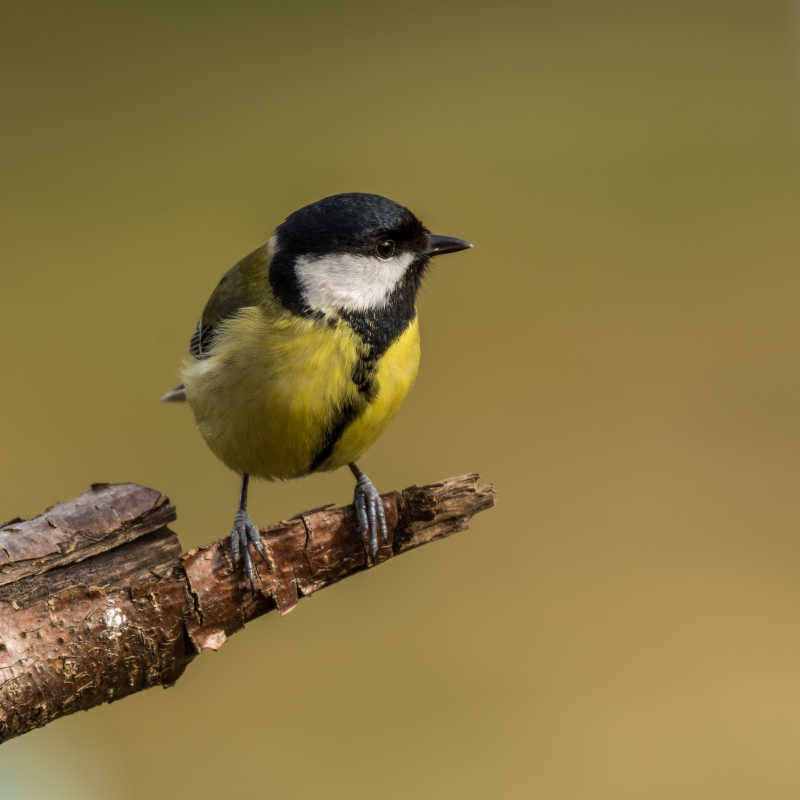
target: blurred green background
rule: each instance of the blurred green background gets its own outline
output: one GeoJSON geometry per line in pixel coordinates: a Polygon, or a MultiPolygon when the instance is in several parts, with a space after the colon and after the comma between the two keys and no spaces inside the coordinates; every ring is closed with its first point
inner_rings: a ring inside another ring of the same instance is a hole
{"type": "MultiPolygon", "coordinates": [[[[98,481],[136,481],[157,487],[176,501],[185,548],[225,535],[230,524],[238,481],[205,448],[186,409],[157,402],[173,383],[199,312],[222,271],[259,244],[291,210],[333,192],[379,192],[408,205],[435,231],[471,239],[476,249],[435,264],[420,301],[424,364],[404,411],[362,463],[382,490],[475,470],[498,485],[498,505],[463,534],[362,574],[305,601],[286,619],[271,614],[193,664],[173,690],[151,690],[15,739],[0,749],[1,798],[326,797],[333,798],[784,798],[800,792],[800,549],[798,542],[800,207],[797,124],[800,16],[790,3],[643,4],[495,3],[474,7],[411,1],[393,5],[33,4],[6,9],[0,39],[2,74],[2,390],[0,394],[0,517],[30,516],[98,481]]],[[[347,471],[280,485],[255,485],[252,514],[262,524],[352,494],[347,471]]]]}

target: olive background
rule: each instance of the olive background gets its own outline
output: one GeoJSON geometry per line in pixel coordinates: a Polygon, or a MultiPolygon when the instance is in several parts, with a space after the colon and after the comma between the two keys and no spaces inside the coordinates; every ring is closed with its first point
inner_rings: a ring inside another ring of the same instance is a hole
{"type": "MultiPolygon", "coordinates": [[[[475,249],[435,261],[419,298],[424,358],[418,382],[399,416],[361,463],[383,491],[474,470],[497,485],[497,508],[477,517],[469,532],[421,549],[317,594],[284,619],[271,614],[192,664],[174,689],[155,689],[51,724],[0,747],[1,798],[309,797],[346,798],[789,798],[800,792],[800,547],[798,543],[800,204],[797,138],[800,13],[791,3],[342,3],[312,3],[19,4],[5,11],[0,38],[2,77],[0,517],[31,516],[99,481],[135,481],[159,488],[175,501],[184,548],[226,535],[235,509],[238,480],[207,451],[186,408],[157,402],[172,385],[203,303],[225,269],[260,244],[293,209],[337,191],[372,191],[409,205],[434,232],[472,239],[475,249]]],[[[262,524],[332,501],[349,502],[353,481],[346,471],[282,484],[254,484],[251,513],[262,524]]]]}

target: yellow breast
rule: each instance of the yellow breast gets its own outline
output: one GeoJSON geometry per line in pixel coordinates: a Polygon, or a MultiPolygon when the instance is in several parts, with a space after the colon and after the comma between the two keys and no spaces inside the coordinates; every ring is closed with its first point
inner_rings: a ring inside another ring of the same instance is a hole
{"type": "Polygon", "coordinates": [[[408,393],[417,375],[420,357],[420,344],[418,323],[416,317],[378,361],[376,373],[377,392],[374,397],[345,429],[329,457],[319,468],[327,470],[335,469],[358,459],[372,444],[383,431],[394,416],[408,393]]]}
{"type": "Polygon", "coordinates": [[[285,311],[276,304],[245,308],[219,327],[210,358],[189,361],[183,366],[182,379],[199,428],[210,448],[230,469],[269,479],[283,479],[307,474],[327,442],[329,454],[316,468],[325,470],[334,469],[360,457],[392,419],[416,378],[419,361],[418,325],[415,318],[375,364],[369,399],[353,382],[354,371],[366,352],[362,341],[345,323],[303,318],[285,311]],[[348,422],[341,430],[336,430],[337,422],[346,418],[348,422]],[[335,441],[329,441],[333,430],[336,434],[335,441]]]}

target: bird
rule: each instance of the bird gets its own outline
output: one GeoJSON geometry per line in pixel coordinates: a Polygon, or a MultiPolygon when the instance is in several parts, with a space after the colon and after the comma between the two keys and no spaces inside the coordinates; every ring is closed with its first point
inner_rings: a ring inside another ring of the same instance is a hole
{"type": "Polygon", "coordinates": [[[267,562],[259,532],[247,511],[249,477],[284,480],[348,466],[356,481],[352,500],[362,545],[374,559],[379,548],[378,537],[388,542],[384,508],[377,488],[356,463],[394,417],[417,376],[421,350],[415,299],[432,258],[473,247],[461,238],[432,234],[409,209],[379,194],[345,193],[329,196],[296,210],[275,228],[269,239],[226,272],[211,295],[191,338],[188,356],[180,368],[181,384],[161,397],[168,402],[186,401],[209,448],[225,465],[241,476],[239,500],[230,535],[233,569],[244,571],[254,591],[254,570],[249,545],[267,562]]]}

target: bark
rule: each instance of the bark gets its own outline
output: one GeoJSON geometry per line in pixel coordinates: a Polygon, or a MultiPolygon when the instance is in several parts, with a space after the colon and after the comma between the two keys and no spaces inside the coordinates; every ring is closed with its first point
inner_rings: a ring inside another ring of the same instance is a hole
{"type": "Polygon", "coordinates": [[[161,492],[133,484],[97,484],[73,501],[54,506],[32,521],[13,520],[0,527],[0,743],[67,714],[120,698],[153,685],[171,686],[194,657],[206,649],[216,650],[251,619],[272,610],[288,614],[302,598],[341,579],[408,550],[465,529],[472,515],[494,505],[494,489],[471,474],[383,495],[389,538],[372,562],[360,541],[351,507],[313,509],[260,531],[269,562],[265,563],[253,552],[258,584],[256,592],[232,565],[228,537],[182,554],[177,535],[166,526],[176,518],[175,508],[161,492]]]}

